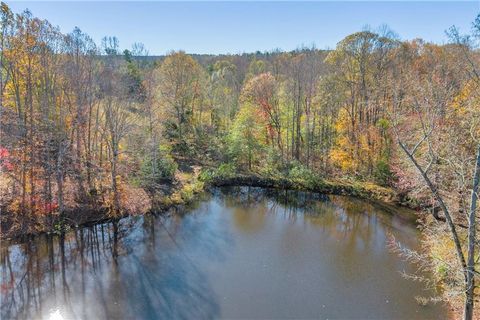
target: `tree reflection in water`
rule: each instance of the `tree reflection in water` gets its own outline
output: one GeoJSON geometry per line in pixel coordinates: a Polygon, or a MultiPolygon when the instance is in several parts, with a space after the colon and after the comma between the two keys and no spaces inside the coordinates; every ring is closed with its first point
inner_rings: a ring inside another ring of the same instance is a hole
{"type": "Polygon", "coordinates": [[[218,307],[215,303],[214,295],[203,275],[188,258],[178,250],[159,219],[152,216],[145,216],[122,220],[87,228],[80,229],[66,235],[56,236],[43,235],[25,243],[1,248],[2,319],[43,317],[47,318],[51,315],[72,318],[94,319],[99,318],[213,318],[218,314],[218,307]]]}
{"type": "Polygon", "coordinates": [[[400,317],[413,318],[433,318],[446,312],[441,306],[426,308],[417,306],[413,296],[425,293],[421,284],[403,280],[398,271],[414,271],[413,267],[386,249],[388,233],[393,233],[407,248],[414,248],[419,244],[415,228],[398,214],[388,214],[391,208],[346,197],[330,196],[294,191],[280,191],[247,187],[214,189],[192,209],[170,215],[133,217],[76,230],[60,236],[43,235],[22,243],[1,243],[1,318],[102,319],[132,318],[139,319],[192,319],[269,317],[338,318],[400,317]]]}

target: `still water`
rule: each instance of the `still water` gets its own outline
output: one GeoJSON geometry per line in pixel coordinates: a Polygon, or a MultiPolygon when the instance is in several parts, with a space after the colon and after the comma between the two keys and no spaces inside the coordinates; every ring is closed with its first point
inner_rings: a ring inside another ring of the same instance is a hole
{"type": "Polygon", "coordinates": [[[1,318],[90,319],[200,319],[223,318],[317,318],[439,319],[448,317],[446,308],[439,304],[419,306],[414,296],[431,297],[435,293],[425,289],[423,284],[404,279],[400,272],[414,272],[415,267],[404,261],[387,247],[391,234],[406,247],[414,249],[419,245],[418,234],[411,221],[384,208],[347,197],[325,196],[294,192],[281,192],[243,187],[215,190],[185,212],[164,216],[140,216],[72,231],[64,236],[39,236],[26,243],[1,243],[1,318]]]}

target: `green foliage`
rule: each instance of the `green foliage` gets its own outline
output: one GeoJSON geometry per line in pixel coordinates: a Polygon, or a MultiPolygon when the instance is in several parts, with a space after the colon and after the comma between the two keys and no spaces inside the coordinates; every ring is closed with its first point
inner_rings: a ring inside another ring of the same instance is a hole
{"type": "Polygon", "coordinates": [[[214,169],[203,169],[200,173],[198,179],[199,180],[203,182],[208,182],[214,180],[212,179],[221,178],[229,178],[234,177],[237,173],[237,169],[235,165],[236,164],[230,163],[221,163],[218,168],[214,169]]]}
{"type": "Polygon", "coordinates": [[[218,168],[216,171],[217,176],[222,177],[232,177],[236,175],[237,170],[236,166],[232,163],[222,163],[218,168]]]}
{"type": "Polygon", "coordinates": [[[53,233],[57,235],[60,235],[67,232],[71,230],[71,228],[64,220],[60,220],[55,223],[53,229],[53,233]]]}
{"type": "Polygon", "coordinates": [[[170,139],[179,140],[178,145],[188,141],[194,134],[196,125],[194,117],[195,106],[201,103],[204,92],[206,76],[205,71],[195,59],[180,50],[179,52],[173,52],[166,57],[158,71],[157,75],[160,80],[158,87],[165,114],[166,120],[170,122],[170,125],[165,131],[169,136],[173,130],[176,135],[171,135],[170,139]]]}
{"type": "Polygon", "coordinates": [[[304,165],[297,161],[293,161],[287,166],[288,168],[287,178],[294,183],[299,185],[303,187],[315,189],[313,188],[317,187],[323,181],[321,177],[315,172],[304,165]]]}
{"type": "Polygon", "coordinates": [[[247,77],[250,78],[263,73],[267,72],[267,65],[265,61],[261,60],[254,59],[250,64],[248,68],[248,72],[247,77]]]}
{"type": "Polygon", "coordinates": [[[203,168],[199,174],[198,178],[200,181],[208,183],[214,179],[216,175],[216,171],[213,169],[207,168],[203,168]]]}
{"type": "Polygon", "coordinates": [[[258,170],[261,176],[272,178],[278,178],[284,176],[285,166],[282,160],[281,155],[278,151],[271,147],[266,149],[266,155],[265,160],[262,165],[258,170]]]}
{"type": "Polygon", "coordinates": [[[145,186],[150,186],[155,184],[163,180],[172,180],[177,169],[178,165],[170,154],[169,149],[164,146],[159,146],[158,154],[155,161],[151,155],[146,156],[143,160],[140,167],[140,176],[141,184],[145,186]]]}
{"type": "Polygon", "coordinates": [[[380,159],[376,164],[375,166],[373,175],[374,175],[375,182],[383,186],[388,186],[392,180],[394,176],[390,168],[389,162],[383,159],[380,159]]]}
{"type": "Polygon", "coordinates": [[[193,200],[195,195],[203,190],[204,185],[205,184],[201,181],[196,180],[194,181],[183,186],[183,187],[180,191],[180,195],[184,203],[188,203],[192,201],[193,200]]]}
{"type": "Polygon", "coordinates": [[[436,271],[438,275],[441,279],[446,279],[448,277],[449,271],[449,267],[444,263],[439,263],[437,266],[436,271]]]}
{"type": "Polygon", "coordinates": [[[130,98],[134,100],[140,102],[144,102],[146,93],[145,89],[142,83],[143,79],[142,78],[142,73],[140,69],[136,63],[135,64],[134,58],[129,50],[124,50],[124,56],[126,63],[126,72],[124,76],[124,80],[127,86],[127,93],[130,98]]]}
{"type": "Polygon", "coordinates": [[[195,199],[195,195],[203,191],[204,189],[204,181],[201,181],[198,176],[190,174],[184,173],[179,173],[179,179],[181,186],[180,188],[175,190],[167,199],[162,199],[162,202],[167,205],[175,205],[186,204],[191,202],[195,199]]]}
{"type": "Polygon", "coordinates": [[[390,127],[390,122],[387,120],[389,119],[381,118],[377,121],[377,127],[384,131],[388,130],[390,127]]]}
{"type": "Polygon", "coordinates": [[[235,119],[232,129],[227,137],[228,151],[229,159],[230,159],[240,166],[247,167],[250,171],[253,167],[263,155],[264,146],[261,142],[260,136],[261,134],[261,128],[258,117],[253,107],[249,105],[245,105],[240,110],[235,119]]]}

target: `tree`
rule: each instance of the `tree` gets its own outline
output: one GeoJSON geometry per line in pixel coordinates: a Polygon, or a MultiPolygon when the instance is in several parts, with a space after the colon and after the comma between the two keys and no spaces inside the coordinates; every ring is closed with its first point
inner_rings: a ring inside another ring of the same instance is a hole
{"type": "Polygon", "coordinates": [[[278,94],[278,85],[271,73],[263,73],[254,77],[247,81],[242,91],[242,100],[246,103],[254,106],[258,108],[257,114],[261,115],[265,123],[265,129],[267,140],[272,146],[278,146],[283,158],[283,145],[281,135],[280,108],[278,94]]]}
{"type": "Polygon", "coordinates": [[[159,70],[159,85],[160,97],[167,117],[171,122],[172,126],[170,127],[175,133],[174,139],[177,139],[177,144],[184,144],[187,135],[191,134],[194,128],[194,113],[197,112],[201,114],[201,104],[200,106],[203,71],[197,62],[191,57],[180,51],[171,53],[163,62],[159,70]]]}
{"type": "Polygon", "coordinates": [[[210,74],[210,78],[208,82],[206,92],[207,100],[210,105],[211,114],[210,118],[211,124],[215,129],[217,134],[228,131],[230,124],[238,110],[238,103],[240,92],[240,85],[237,80],[237,68],[233,63],[228,60],[220,60],[213,65],[210,74]]]}
{"type": "Polygon", "coordinates": [[[255,110],[250,104],[244,104],[236,116],[232,129],[227,138],[230,156],[240,165],[247,165],[248,170],[252,170],[253,167],[261,157],[263,147],[261,129],[265,125],[258,116],[258,110],[255,110]]]}
{"type": "Polygon", "coordinates": [[[344,96],[343,114],[337,126],[342,128],[337,141],[337,149],[332,152],[345,155],[354,166],[350,171],[362,175],[372,175],[376,163],[381,160],[381,155],[385,153],[379,147],[381,140],[378,138],[382,135],[378,130],[377,122],[381,119],[386,118],[386,110],[388,91],[385,85],[385,78],[390,62],[391,51],[397,47],[398,43],[389,31],[382,35],[367,30],[349,35],[338,44],[336,49],[327,56],[326,61],[333,69],[333,73],[339,83],[340,94],[344,96]],[[347,123],[343,120],[348,117],[347,123]]]}
{"type": "Polygon", "coordinates": [[[106,54],[106,61],[101,74],[102,81],[101,86],[103,97],[102,107],[105,124],[104,128],[106,141],[109,151],[111,177],[112,199],[112,205],[111,207],[113,214],[118,214],[121,208],[118,181],[120,177],[118,174],[118,168],[120,152],[120,145],[121,141],[129,131],[131,124],[131,119],[128,108],[131,103],[127,97],[128,88],[123,79],[122,74],[119,73],[118,42],[117,38],[103,38],[103,47],[106,54]]]}
{"type": "Polygon", "coordinates": [[[94,188],[92,168],[93,163],[92,154],[92,123],[97,105],[95,80],[96,64],[95,57],[97,54],[97,49],[92,39],[78,28],[75,28],[66,38],[66,53],[68,57],[65,62],[64,66],[65,70],[65,83],[64,88],[67,105],[73,117],[72,135],[75,135],[75,178],[77,182],[79,201],[86,196],[84,181],[86,176],[87,184],[90,191],[94,188]]]}
{"type": "MultiPolygon", "coordinates": [[[[480,128],[477,123],[480,115],[477,105],[467,102],[478,97],[477,93],[464,95],[457,89],[466,85],[463,90],[470,90],[471,79],[465,79],[460,70],[465,67],[458,63],[459,57],[455,49],[416,42],[402,46],[397,55],[397,61],[392,71],[392,118],[396,140],[402,151],[417,170],[444,216],[440,217],[433,209],[432,213],[436,220],[447,224],[457,257],[458,272],[463,278],[463,292],[465,296],[464,319],[473,319],[474,289],[476,272],[474,260],[477,224],[476,219],[476,212],[480,167],[480,149],[479,140],[480,128]],[[464,241],[463,228],[467,229],[467,241],[464,241]],[[466,200],[467,193],[471,193],[470,200],[466,200]],[[445,65],[439,61],[449,61],[445,65]]],[[[475,91],[479,88],[478,83],[473,87],[475,91]]]]}

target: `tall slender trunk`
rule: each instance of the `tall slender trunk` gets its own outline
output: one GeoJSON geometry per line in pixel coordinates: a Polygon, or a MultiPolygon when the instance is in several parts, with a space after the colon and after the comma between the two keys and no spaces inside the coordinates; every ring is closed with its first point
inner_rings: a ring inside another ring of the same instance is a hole
{"type": "Polygon", "coordinates": [[[29,107],[29,115],[28,136],[27,134],[29,145],[29,168],[30,196],[30,213],[33,214],[35,205],[35,190],[34,175],[35,160],[36,158],[34,154],[35,153],[34,138],[34,124],[33,119],[34,119],[33,96],[33,92],[32,71],[31,60],[30,56],[28,60],[27,77],[27,93],[26,91],[27,104],[29,107]]]}
{"type": "Polygon", "coordinates": [[[475,248],[476,226],[476,211],[480,178],[480,146],[478,144],[475,170],[473,180],[473,184],[468,222],[468,245],[466,273],[466,284],[465,301],[463,319],[465,320],[469,320],[473,319],[474,301],[475,275],[475,248]]]}
{"type": "Polygon", "coordinates": [[[89,103],[88,116],[87,132],[86,151],[86,161],[87,179],[87,183],[89,191],[89,192],[93,189],[92,178],[91,168],[92,162],[92,143],[91,134],[92,120],[93,106],[91,102],[89,103]]]}
{"type": "Polygon", "coordinates": [[[112,208],[114,215],[118,214],[120,210],[120,203],[118,190],[117,179],[116,180],[117,174],[118,152],[118,146],[116,140],[117,139],[112,139],[112,150],[111,171],[112,184],[113,200],[113,208],[112,208]]]}
{"type": "Polygon", "coordinates": [[[57,192],[57,198],[59,209],[60,217],[63,221],[65,209],[64,208],[64,189],[63,182],[64,178],[63,161],[64,154],[63,146],[64,142],[63,141],[59,143],[59,148],[56,166],[56,178],[58,191],[57,192]]]}
{"type": "MultiPolygon", "coordinates": [[[[442,197],[423,168],[419,164],[413,154],[409,152],[407,148],[403,143],[399,141],[400,146],[417,169],[421,175],[434,197],[437,201],[444,214],[453,239],[458,259],[463,270],[466,270],[466,263],[464,253],[463,253],[459,236],[449,210],[448,209],[442,197]]],[[[466,274],[465,277],[466,280],[466,274]]]]}

